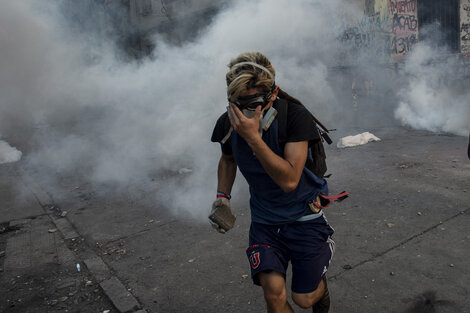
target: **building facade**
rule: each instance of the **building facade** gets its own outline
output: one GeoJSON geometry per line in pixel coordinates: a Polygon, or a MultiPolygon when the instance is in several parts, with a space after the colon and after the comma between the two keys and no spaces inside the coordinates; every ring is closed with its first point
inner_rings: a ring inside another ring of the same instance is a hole
{"type": "Polygon", "coordinates": [[[129,12],[129,20],[134,30],[134,35],[138,47],[144,55],[148,54],[153,48],[149,37],[157,33],[165,37],[169,41],[177,44],[195,37],[205,27],[210,24],[210,19],[230,0],[127,0],[127,5],[129,12]]]}
{"type": "Polygon", "coordinates": [[[438,47],[447,47],[449,53],[461,53],[469,57],[470,47],[470,36],[469,32],[470,24],[470,0],[365,0],[365,12],[367,17],[376,30],[389,37],[388,39],[390,54],[395,57],[400,57],[406,55],[418,41],[425,41],[438,47]]]}
{"type": "MultiPolygon", "coordinates": [[[[448,52],[452,54],[461,54],[470,58],[470,0],[350,0],[351,4],[364,11],[364,17],[359,21],[351,25],[340,38],[344,42],[360,48],[364,46],[376,45],[376,49],[393,59],[399,59],[407,55],[418,41],[425,41],[439,47],[447,47],[448,52]]],[[[125,33],[130,38],[128,46],[136,54],[147,55],[153,49],[151,37],[157,32],[170,41],[177,44],[183,41],[193,38],[210,23],[211,18],[223,7],[229,4],[234,0],[120,0],[126,14],[125,33]]],[[[114,2],[107,0],[98,0],[107,7],[114,2]]]]}

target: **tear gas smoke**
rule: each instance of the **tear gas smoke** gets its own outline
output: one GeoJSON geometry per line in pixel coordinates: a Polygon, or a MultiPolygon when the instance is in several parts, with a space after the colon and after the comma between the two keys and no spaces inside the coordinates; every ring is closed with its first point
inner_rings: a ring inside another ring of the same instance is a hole
{"type": "MultiPolygon", "coordinates": [[[[372,77],[379,94],[385,94],[390,87],[386,71],[381,67],[368,66],[375,59],[380,63],[383,56],[375,52],[352,52],[348,43],[338,39],[347,25],[360,19],[364,14],[347,1],[289,1],[285,0],[237,1],[216,16],[201,35],[177,46],[170,44],[157,34],[154,38],[155,50],[152,57],[136,62],[123,62],[112,39],[116,34],[110,31],[109,42],[91,31],[96,27],[88,26],[85,32],[77,28],[78,23],[70,25],[63,16],[66,1],[38,5],[32,0],[3,1],[0,13],[0,95],[0,131],[7,137],[16,132],[27,134],[28,145],[27,162],[43,172],[43,179],[53,186],[59,187],[49,173],[79,174],[96,184],[113,183],[118,190],[142,184],[166,171],[176,173],[181,168],[191,168],[194,172],[170,178],[160,186],[152,201],[158,201],[175,213],[183,212],[205,220],[215,193],[219,146],[209,142],[211,132],[217,118],[226,107],[225,80],[226,64],[239,53],[259,50],[270,58],[276,70],[276,82],[285,90],[301,100],[328,126],[341,128],[351,115],[351,86],[342,71],[331,71],[331,67],[347,59],[355,59],[358,74],[372,77]]],[[[403,94],[411,94],[410,102],[402,101],[396,114],[405,123],[431,118],[420,108],[429,85],[423,84],[422,91],[403,88],[403,94]]],[[[394,94],[369,104],[367,120],[383,125],[385,119],[393,120],[394,94]]],[[[435,120],[429,129],[459,132],[468,122],[449,113],[448,119],[435,120]]],[[[443,105],[451,94],[442,95],[440,104],[434,104],[434,111],[448,112],[443,105]]],[[[457,111],[464,103],[454,98],[452,108],[457,111]]],[[[407,64],[407,69],[412,67],[419,57],[415,55],[407,64]]],[[[366,119],[353,120],[355,126],[364,125],[366,119]]],[[[423,122],[416,127],[426,127],[423,122]]]]}
{"type": "MultiPolygon", "coordinates": [[[[455,58],[436,59],[436,49],[427,42],[416,44],[411,55],[406,61],[404,71],[406,75],[411,77],[407,85],[398,92],[400,101],[394,115],[404,124],[416,129],[423,129],[435,132],[445,132],[465,136],[470,132],[470,108],[468,84],[468,79],[460,71],[465,70],[465,65],[455,58]]],[[[446,51],[441,51],[442,55],[446,51]]]]}
{"type": "Polygon", "coordinates": [[[22,152],[13,147],[12,147],[6,142],[2,140],[0,140],[0,164],[6,163],[15,162],[21,159],[22,153],[22,152]]]}

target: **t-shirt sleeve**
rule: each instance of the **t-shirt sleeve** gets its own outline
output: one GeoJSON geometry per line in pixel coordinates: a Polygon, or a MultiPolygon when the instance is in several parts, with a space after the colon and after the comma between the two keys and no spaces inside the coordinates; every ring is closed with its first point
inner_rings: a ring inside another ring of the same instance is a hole
{"type": "Polygon", "coordinates": [[[286,142],[314,141],[320,140],[319,132],[316,124],[311,114],[304,106],[298,104],[294,104],[290,103],[288,108],[286,136],[286,142]]]}
{"type": "Polygon", "coordinates": [[[217,121],[212,134],[211,139],[212,142],[219,142],[221,145],[222,152],[223,154],[232,155],[231,139],[231,135],[226,142],[222,144],[221,142],[225,136],[226,136],[230,129],[230,122],[227,113],[225,113],[221,115],[217,121]]]}
{"type": "Polygon", "coordinates": [[[231,155],[233,154],[232,150],[231,141],[231,136],[223,145],[221,142],[221,149],[223,154],[227,155],[231,155]]]}

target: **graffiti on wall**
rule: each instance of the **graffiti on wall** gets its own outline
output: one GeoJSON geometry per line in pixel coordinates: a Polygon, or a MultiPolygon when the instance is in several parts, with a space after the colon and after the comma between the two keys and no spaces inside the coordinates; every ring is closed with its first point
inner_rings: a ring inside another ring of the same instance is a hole
{"type": "Polygon", "coordinates": [[[372,39],[372,34],[367,32],[363,32],[358,28],[360,27],[349,27],[341,34],[340,39],[343,43],[348,43],[357,48],[367,47],[371,41],[372,39]]]}
{"type": "Polygon", "coordinates": [[[407,54],[418,41],[418,17],[417,0],[389,0],[389,4],[391,25],[391,34],[390,39],[391,49],[391,53],[398,56],[407,54]]]}
{"type": "Polygon", "coordinates": [[[463,11],[464,15],[466,12],[466,16],[469,17],[470,17],[470,4],[463,4],[462,9],[463,7],[463,11]]]}
{"type": "Polygon", "coordinates": [[[469,34],[470,28],[470,24],[462,24],[461,29],[462,33],[464,34],[461,39],[463,41],[470,41],[470,32],[469,34]]]}
{"type": "Polygon", "coordinates": [[[397,1],[391,1],[390,4],[390,10],[399,14],[407,14],[411,12],[413,13],[417,11],[417,2],[412,0],[399,0],[397,1]]]}
{"type": "Polygon", "coordinates": [[[369,16],[364,16],[353,26],[348,26],[339,37],[340,41],[347,46],[352,47],[355,51],[363,48],[367,48],[377,54],[382,54],[389,51],[385,44],[379,44],[384,41],[379,38],[389,35],[389,24],[388,17],[382,18],[378,12],[374,14],[369,16]]]}
{"type": "Polygon", "coordinates": [[[364,32],[386,32],[389,30],[387,29],[388,23],[388,19],[387,17],[383,18],[381,16],[378,12],[374,14],[369,16],[363,16],[361,20],[359,21],[358,25],[360,29],[364,32]]]}
{"type": "Polygon", "coordinates": [[[470,53],[470,0],[462,0],[461,2],[461,6],[460,19],[461,23],[460,30],[461,34],[460,38],[461,52],[464,53],[470,53]]]}
{"type": "Polygon", "coordinates": [[[377,55],[381,54],[401,56],[407,54],[418,41],[418,13],[417,0],[386,0],[389,6],[385,9],[389,12],[378,12],[369,16],[365,16],[353,26],[347,28],[340,37],[341,42],[355,49],[367,48],[373,50],[377,55]]]}

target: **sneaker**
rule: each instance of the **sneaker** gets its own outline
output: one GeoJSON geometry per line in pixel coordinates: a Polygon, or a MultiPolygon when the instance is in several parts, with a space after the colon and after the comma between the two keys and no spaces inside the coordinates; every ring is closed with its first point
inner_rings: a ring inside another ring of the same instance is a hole
{"type": "Polygon", "coordinates": [[[323,280],[325,288],[325,291],[321,299],[312,306],[312,312],[315,313],[328,313],[330,309],[330,298],[327,284],[327,280],[326,275],[325,275],[322,280],[323,280]]]}

